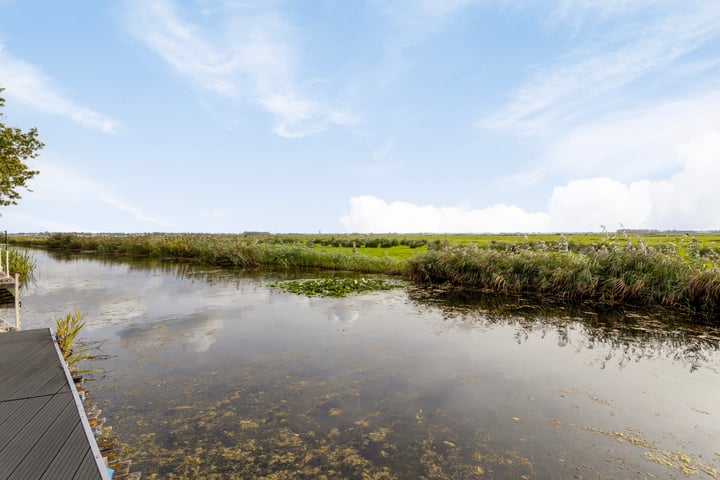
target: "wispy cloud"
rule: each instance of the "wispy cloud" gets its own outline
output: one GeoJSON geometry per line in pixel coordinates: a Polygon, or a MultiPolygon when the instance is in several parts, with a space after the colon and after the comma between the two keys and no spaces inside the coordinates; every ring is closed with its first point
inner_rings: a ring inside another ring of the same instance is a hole
{"type": "Polygon", "coordinates": [[[191,20],[170,0],[160,0],[155,2],[133,1],[130,19],[131,30],[143,43],[167,62],[175,71],[191,80],[201,88],[231,99],[250,101],[276,117],[275,132],[283,137],[300,137],[318,133],[333,125],[346,125],[358,122],[358,116],[339,108],[331,107],[310,95],[304,93],[299,86],[297,61],[301,52],[296,51],[291,28],[269,2],[256,7],[245,4],[220,3],[217,11],[206,10],[195,13],[195,22],[191,20]]]}
{"type": "Polygon", "coordinates": [[[117,132],[119,126],[118,122],[65,98],[54,86],[50,78],[39,68],[13,56],[0,45],[0,86],[5,88],[3,95],[28,105],[40,111],[67,117],[81,126],[100,130],[106,133],[113,134],[117,132]]]}
{"type": "Polygon", "coordinates": [[[33,181],[33,194],[24,204],[35,202],[53,202],[53,205],[66,204],[66,208],[62,208],[65,218],[57,218],[53,220],[57,226],[62,222],[69,224],[76,224],[75,218],[82,218],[85,205],[103,205],[111,207],[110,214],[106,216],[119,224],[125,224],[127,217],[153,228],[171,229],[173,224],[150,214],[130,201],[124,199],[115,192],[113,188],[105,183],[73,170],[44,160],[41,169],[41,173],[33,181]]]}
{"type": "Polygon", "coordinates": [[[713,2],[689,2],[675,3],[683,7],[659,9],[651,15],[631,15],[627,21],[620,17],[631,7],[636,9],[648,2],[600,2],[566,1],[554,10],[556,21],[564,20],[582,23],[587,15],[594,14],[614,18],[616,22],[606,25],[607,33],[601,36],[595,34],[580,42],[580,46],[568,54],[548,64],[538,66],[525,84],[517,90],[510,101],[503,108],[479,122],[480,127],[531,134],[548,132],[607,109],[603,102],[612,93],[648,75],[661,75],[665,73],[676,73],[682,66],[677,63],[720,35],[720,5],[713,2]]]}
{"type": "Polygon", "coordinates": [[[522,187],[537,183],[547,177],[567,178],[584,178],[601,175],[610,175],[617,180],[630,181],[641,178],[653,178],[681,168],[680,158],[676,155],[676,146],[689,142],[700,133],[720,125],[720,88],[701,95],[693,95],[659,103],[648,108],[624,109],[568,129],[547,144],[544,152],[539,155],[540,165],[511,176],[504,180],[509,186],[522,187]]]}

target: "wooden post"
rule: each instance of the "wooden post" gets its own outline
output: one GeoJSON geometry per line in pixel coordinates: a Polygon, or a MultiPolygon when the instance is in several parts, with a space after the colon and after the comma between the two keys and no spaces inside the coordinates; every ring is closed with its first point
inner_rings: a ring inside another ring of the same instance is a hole
{"type": "Polygon", "coordinates": [[[19,275],[16,271],[15,276],[15,292],[14,296],[15,304],[15,327],[16,331],[20,331],[20,312],[19,289],[19,275]]]}

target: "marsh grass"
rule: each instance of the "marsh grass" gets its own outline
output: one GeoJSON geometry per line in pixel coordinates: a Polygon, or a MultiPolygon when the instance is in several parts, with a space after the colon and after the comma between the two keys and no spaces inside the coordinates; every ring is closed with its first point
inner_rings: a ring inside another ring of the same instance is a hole
{"type": "Polygon", "coordinates": [[[655,247],[637,247],[631,246],[591,249],[583,253],[563,252],[557,249],[502,251],[466,246],[456,246],[410,258],[408,265],[408,275],[414,281],[425,284],[447,284],[459,288],[479,290],[507,295],[534,295],[541,298],[569,303],[590,302],[608,305],[628,304],[646,306],[661,306],[680,310],[714,314],[720,311],[720,271],[716,263],[666,253],[655,247]]]}

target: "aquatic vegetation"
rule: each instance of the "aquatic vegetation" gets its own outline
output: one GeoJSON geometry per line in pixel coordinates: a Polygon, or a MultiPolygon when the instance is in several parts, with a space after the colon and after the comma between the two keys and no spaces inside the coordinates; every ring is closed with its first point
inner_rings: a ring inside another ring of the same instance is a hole
{"type": "Polygon", "coordinates": [[[323,278],[319,279],[308,279],[277,282],[270,284],[271,287],[279,289],[285,292],[305,295],[310,296],[335,297],[342,297],[352,294],[388,290],[401,287],[401,283],[388,281],[383,279],[353,278],[323,278]]]}
{"type": "Polygon", "coordinates": [[[55,335],[57,344],[66,361],[74,357],[75,355],[74,349],[76,345],[77,337],[85,324],[80,313],[77,311],[70,313],[63,317],[56,318],[56,326],[55,335]]]}
{"type": "MultiPolygon", "coordinates": [[[[359,401],[361,394],[352,383],[333,386],[321,381],[269,378],[246,367],[247,376],[256,380],[224,392],[215,402],[204,402],[191,408],[175,408],[158,426],[157,434],[140,433],[129,438],[135,463],[149,479],[274,479],[287,478],[332,479],[358,478],[384,480],[411,478],[437,479],[536,478],[532,462],[513,450],[496,452],[488,443],[490,438],[480,433],[462,441],[456,429],[463,422],[459,419],[448,420],[442,412],[435,412],[423,422],[417,422],[410,412],[408,418],[395,418],[397,429],[383,412],[385,399],[359,401]],[[292,404],[285,399],[299,397],[307,400],[299,404],[292,404]],[[418,441],[407,442],[408,436],[418,441]]],[[[189,383],[196,390],[198,381],[189,383]]]]}
{"type": "Polygon", "coordinates": [[[591,432],[596,433],[614,440],[619,443],[626,443],[645,450],[643,457],[647,460],[665,467],[671,470],[677,470],[687,477],[696,477],[703,473],[716,480],[720,480],[720,473],[710,459],[711,464],[705,459],[699,457],[682,451],[672,451],[666,450],[656,443],[648,440],[639,432],[631,428],[617,431],[609,431],[585,425],[584,429],[591,432]]]}
{"type": "Polygon", "coordinates": [[[86,370],[78,371],[76,367],[77,363],[86,360],[97,358],[97,356],[90,352],[98,352],[98,341],[91,344],[79,342],[78,337],[85,323],[80,312],[76,311],[68,314],[64,317],[60,317],[55,319],[56,327],[55,332],[56,342],[72,374],[98,372],[98,370],[86,370]]]}

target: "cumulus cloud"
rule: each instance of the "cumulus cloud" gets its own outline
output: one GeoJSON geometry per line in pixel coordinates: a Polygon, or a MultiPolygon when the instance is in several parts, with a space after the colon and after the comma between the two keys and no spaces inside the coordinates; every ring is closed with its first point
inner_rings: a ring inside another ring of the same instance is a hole
{"type": "Polygon", "coordinates": [[[9,53],[0,44],[0,86],[6,89],[3,95],[23,103],[45,113],[60,115],[67,117],[77,124],[86,127],[96,129],[112,134],[117,132],[119,126],[118,122],[67,99],[55,89],[50,79],[40,68],[15,57],[9,53]]]}
{"type": "Polygon", "coordinates": [[[544,212],[528,212],[518,207],[500,204],[485,208],[419,206],[408,202],[387,202],[372,196],[353,197],[350,201],[350,213],[339,220],[346,230],[352,232],[442,233],[559,232],[600,231],[603,224],[612,230],[621,227],[636,228],[705,230],[720,229],[720,196],[716,193],[720,180],[720,132],[709,131],[676,148],[676,153],[682,165],[681,169],[666,179],[637,181],[625,183],[606,177],[599,177],[574,180],[555,188],[544,212]]]}
{"type": "Polygon", "coordinates": [[[519,225],[523,225],[522,230],[531,231],[545,230],[548,223],[547,213],[529,213],[517,207],[500,204],[483,209],[472,209],[465,207],[436,207],[431,205],[419,206],[411,203],[399,201],[388,203],[373,196],[359,196],[350,199],[350,214],[341,218],[341,222],[347,231],[367,233],[374,232],[395,232],[399,233],[420,232],[426,233],[439,232],[486,232],[517,231],[519,225]]]}
{"type": "Polygon", "coordinates": [[[270,3],[252,5],[246,4],[233,5],[229,2],[218,7],[220,11],[201,11],[197,21],[192,21],[171,1],[160,0],[152,2],[134,1],[129,27],[137,37],[181,75],[188,78],[201,88],[231,99],[242,99],[253,103],[274,116],[276,120],[275,133],[280,136],[292,138],[316,134],[333,125],[347,125],[357,123],[358,117],[342,109],[331,107],[300,90],[296,62],[300,52],[296,51],[291,28],[270,3]],[[212,28],[201,22],[213,16],[212,28]]]}

